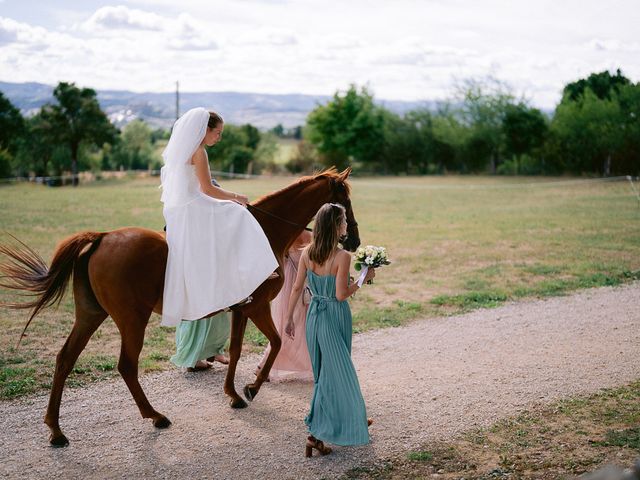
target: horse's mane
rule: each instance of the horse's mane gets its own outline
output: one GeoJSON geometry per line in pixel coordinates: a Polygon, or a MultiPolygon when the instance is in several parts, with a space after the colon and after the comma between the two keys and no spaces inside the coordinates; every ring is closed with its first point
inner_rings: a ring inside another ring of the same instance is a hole
{"type": "Polygon", "coordinates": [[[282,194],[288,191],[300,188],[300,187],[318,179],[327,178],[333,179],[342,184],[346,190],[347,194],[350,194],[350,185],[341,175],[338,171],[335,166],[333,166],[326,169],[313,173],[312,175],[304,176],[288,186],[282,189],[265,195],[252,202],[252,204],[259,205],[267,202],[274,197],[282,194]]]}

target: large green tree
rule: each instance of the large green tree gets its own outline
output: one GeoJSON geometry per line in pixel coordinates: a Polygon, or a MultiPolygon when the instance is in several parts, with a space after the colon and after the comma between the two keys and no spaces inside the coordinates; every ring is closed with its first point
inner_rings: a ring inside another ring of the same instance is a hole
{"type": "Polygon", "coordinates": [[[621,119],[620,107],[617,99],[600,99],[588,88],[578,101],[571,101],[563,102],[557,107],[552,124],[552,128],[563,146],[562,151],[562,161],[566,169],[574,173],[597,172],[607,176],[611,171],[612,159],[622,145],[624,132],[620,129],[621,119]]]}
{"type": "Polygon", "coordinates": [[[18,109],[0,91],[0,177],[7,177],[11,174],[14,157],[26,133],[25,128],[24,120],[18,109]]]}
{"type": "Polygon", "coordinates": [[[255,157],[255,153],[259,143],[259,138],[260,132],[254,127],[250,125],[238,126],[229,124],[225,124],[224,130],[221,141],[214,146],[206,149],[209,153],[209,160],[214,170],[227,171],[233,173],[246,173],[251,163],[255,157]]]}
{"type": "Polygon", "coordinates": [[[120,140],[109,159],[110,167],[117,169],[122,167],[128,170],[133,169],[150,169],[159,167],[161,161],[158,155],[154,152],[152,144],[153,133],[150,127],[142,120],[136,119],[128,124],[124,127],[120,136],[120,140]]]}
{"type": "Polygon", "coordinates": [[[113,143],[117,134],[116,130],[100,107],[96,97],[96,93],[93,89],[76,87],[74,83],[60,82],[53,93],[57,103],[45,105],[41,111],[42,118],[51,126],[52,132],[59,140],[68,146],[71,159],[71,169],[73,176],[73,184],[77,186],[78,160],[78,155],[81,143],[100,146],[105,143],[113,143]]]}
{"type": "Polygon", "coordinates": [[[505,142],[504,136],[503,123],[507,105],[514,103],[514,97],[509,87],[493,78],[485,80],[469,80],[462,85],[458,92],[458,100],[461,105],[461,114],[463,121],[471,130],[466,148],[466,164],[473,170],[479,170],[488,164],[491,173],[495,173],[502,158],[501,156],[505,142]]]}
{"type": "Polygon", "coordinates": [[[640,170],[640,84],[634,84],[617,70],[615,75],[605,72],[595,73],[586,78],[570,83],[565,87],[563,97],[555,112],[551,125],[551,140],[547,146],[557,164],[562,165],[563,169],[574,173],[597,172],[606,175],[613,173],[623,174],[636,173],[640,170]]]}
{"type": "Polygon", "coordinates": [[[584,94],[588,88],[598,99],[611,99],[611,96],[619,92],[621,87],[630,84],[630,80],[623,75],[619,68],[613,76],[609,71],[605,71],[591,74],[585,79],[580,79],[565,86],[563,90],[563,99],[571,101],[578,101],[584,94]]]}
{"type": "Polygon", "coordinates": [[[352,161],[373,164],[381,164],[382,169],[386,171],[389,167],[385,163],[382,154],[384,143],[384,110],[374,104],[373,97],[364,86],[359,90],[355,85],[351,85],[345,93],[336,92],[332,100],[326,104],[316,107],[307,117],[308,139],[316,148],[326,166],[335,165],[339,170],[351,165],[352,161]]]}
{"type": "Polygon", "coordinates": [[[57,173],[52,171],[53,164],[52,160],[54,156],[59,158],[64,150],[49,121],[39,112],[25,121],[25,130],[26,134],[22,142],[17,155],[16,170],[23,175],[31,172],[37,176],[45,176],[57,173]]]}
{"type": "Polygon", "coordinates": [[[521,172],[519,166],[523,156],[527,155],[531,158],[535,152],[539,152],[544,144],[548,131],[548,125],[547,120],[540,110],[530,107],[521,101],[520,103],[507,105],[505,109],[505,115],[503,121],[503,129],[505,141],[505,154],[510,157],[514,167],[513,173],[541,173],[542,169],[540,158],[531,159],[540,166],[534,171],[527,171],[521,172]]]}
{"type": "Polygon", "coordinates": [[[421,109],[409,112],[402,117],[386,111],[385,124],[385,147],[384,152],[385,162],[390,172],[396,173],[423,174],[428,173],[430,164],[435,164],[436,144],[433,131],[433,116],[431,112],[425,109],[421,109]]]}
{"type": "Polygon", "coordinates": [[[25,133],[24,129],[25,127],[23,118],[19,111],[1,91],[0,94],[0,149],[5,149],[14,154],[18,146],[18,141],[25,133]]]}
{"type": "Polygon", "coordinates": [[[624,134],[620,151],[618,153],[614,170],[619,173],[628,174],[640,176],[640,82],[635,84],[631,84],[621,87],[618,95],[618,99],[621,113],[620,126],[624,134]]]}

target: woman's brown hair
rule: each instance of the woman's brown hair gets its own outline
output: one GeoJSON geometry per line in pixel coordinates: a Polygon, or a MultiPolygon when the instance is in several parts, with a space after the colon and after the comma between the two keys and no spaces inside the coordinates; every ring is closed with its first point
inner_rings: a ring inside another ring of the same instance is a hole
{"type": "Polygon", "coordinates": [[[346,216],[345,208],[342,205],[333,203],[327,203],[320,208],[315,217],[313,232],[313,239],[308,248],[309,259],[313,262],[319,265],[323,265],[337,246],[339,242],[339,231],[341,223],[346,216]]]}
{"type": "Polygon", "coordinates": [[[218,113],[211,111],[209,111],[209,116],[208,125],[207,123],[208,128],[213,129],[217,127],[219,125],[224,123],[224,121],[222,117],[218,113]]]}

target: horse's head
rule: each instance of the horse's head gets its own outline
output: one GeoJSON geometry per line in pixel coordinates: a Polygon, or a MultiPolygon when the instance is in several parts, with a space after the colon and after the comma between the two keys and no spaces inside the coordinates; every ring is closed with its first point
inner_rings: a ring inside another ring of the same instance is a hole
{"type": "Polygon", "coordinates": [[[273,245],[281,245],[283,249],[288,247],[295,237],[292,232],[308,223],[324,203],[339,203],[345,207],[347,222],[347,238],[342,243],[344,248],[349,251],[355,251],[360,244],[358,225],[353,212],[350,197],[350,187],[348,183],[348,177],[351,172],[349,167],[341,173],[333,167],[312,175],[303,177],[296,182],[283,189],[260,198],[249,207],[273,245]],[[286,226],[293,227],[287,230],[286,226]]]}
{"type": "Polygon", "coordinates": [[[354,215],[350,198],[350,186],[347,180],[351,171],[350,167],[339,173],[334,170],[330,170],[322,173],[328,176],[331,191],[330,196],[330,202],[338,203],[344,206],[346,210],[347,226],[347,237],[342,243],[345,249],[352,252],[356,250],[360,244],[358,224],[354,215]]]}

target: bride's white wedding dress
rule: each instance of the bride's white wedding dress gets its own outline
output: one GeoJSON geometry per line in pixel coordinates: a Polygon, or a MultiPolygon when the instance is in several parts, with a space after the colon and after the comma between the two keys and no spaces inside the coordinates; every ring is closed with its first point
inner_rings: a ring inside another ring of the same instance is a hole
{"type": "Polygon", "coordinates": [[[182,320],[197,320],[213,312],[233,305],[245,299],[279,266],[267,238],[256,220],[245,207],[234,202],[211,198],[202,192],[190,158],[201,143],[209,113],[203,109],[192,109],[177,121],[171,137],[182,142],[182,137],[193,135],[193,139],[177,146],[170,143],[164,153],[165,165],[162,170],[163,201],[169,251],[165,276],[162,323],[166,326],[176,325],[182,320]],[[196,126],[194,134],[189,133],[196,126]]]}

